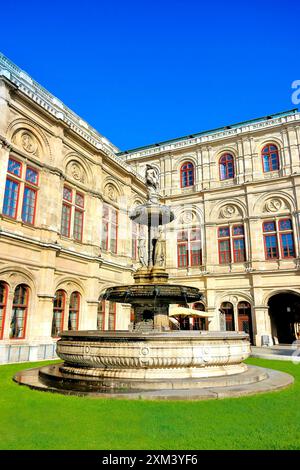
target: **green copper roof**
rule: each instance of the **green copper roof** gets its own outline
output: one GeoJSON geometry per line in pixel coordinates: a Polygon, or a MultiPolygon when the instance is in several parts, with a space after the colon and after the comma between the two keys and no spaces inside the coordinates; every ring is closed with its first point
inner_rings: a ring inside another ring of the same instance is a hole
{"type": "Polygon", "coordinates": [[[293,114],[297,113],[299,109],[296,108],[289,110],[269,115],[229,125],[223,127],[215,128],[210,130],[202,131],[201,132],[188,135],[163,141],[148,145],[127,150],[117,153],[118,156],[133,153],[147,149],[158,147],[163,145],[180,141],[186,140],[190,138],[195,138],[199,136],[208,135],[214,133],[219,132],[230,129],[239,127],[261,121],[282,117],[293,114]]]}

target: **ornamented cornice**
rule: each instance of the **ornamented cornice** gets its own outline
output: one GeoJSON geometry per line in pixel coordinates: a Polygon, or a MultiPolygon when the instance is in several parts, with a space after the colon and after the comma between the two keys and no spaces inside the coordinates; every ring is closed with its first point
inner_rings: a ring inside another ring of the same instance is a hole
{"type": "Polygon", "coordinates": [[[143,177],[133,170],[130,165],[121,158],[116,155],[119,149],[87,123],[72,111],[62,102],[35,81],[25,72],[18,67],[2,54],[0,52],[0,76],[4,77],[16,87],[21,92],[57,119],[62,121],[66,125],[75,133],[98,150],[102,151],[105,155],[134,176],[144,183],[143,177]]]}
{"type": "Polygon", "coordinates": [[[286,124],[289,124],[293,122],[300,122],[300,113],[285,112],[287,113],[282,113],[282,116],[271,118],[262,118],[261,122],[250,123],[244,123],[231,129],[219,131],[209,131],[205,134],[191,138],[179,138],[177,142],[175,138],[173,142],[162,143],[140,149],[124,152],[118,154],[128,162],[138,159],[145,158],[155,155],[159,155],[162,153],[175,151],[184,148],[188,148],[200,144],[206,144],[226,138],[238,136],[242,138],[252,138],[247,135],[250,132],[258,131],[265,128],[271,128],[286,124]]]}

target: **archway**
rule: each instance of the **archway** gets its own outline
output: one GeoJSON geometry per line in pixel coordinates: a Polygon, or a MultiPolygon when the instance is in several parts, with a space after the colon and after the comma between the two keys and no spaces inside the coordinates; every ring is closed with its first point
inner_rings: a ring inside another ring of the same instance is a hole
{"type": "Polygon", "coordinates": [[[278,293],[271,297],[268,302],[273,337],[277,337],[279,343],[288,344],[300,338],[300,295],[295,293],[278,293]]]}

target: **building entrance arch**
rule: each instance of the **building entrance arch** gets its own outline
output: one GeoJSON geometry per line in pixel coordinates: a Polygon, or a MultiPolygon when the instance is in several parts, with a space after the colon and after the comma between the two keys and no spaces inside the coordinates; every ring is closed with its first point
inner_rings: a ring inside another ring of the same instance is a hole
{"type": "Polygon", "coordinates": [[[298,339],[300,339],[300,294],[289,292],[283,292],[275,294],[269,298],[268,304],[272,330],[272,336],[277,338],[279,343],[285,344],[289,344],[298,339]]]}

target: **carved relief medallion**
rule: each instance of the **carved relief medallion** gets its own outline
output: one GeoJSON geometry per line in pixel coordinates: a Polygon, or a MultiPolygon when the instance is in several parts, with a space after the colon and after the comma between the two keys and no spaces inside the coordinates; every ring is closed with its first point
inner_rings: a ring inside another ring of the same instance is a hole
{"type": "Polygon", "coordinates": [[[38,146],[37,142],[34,136],[28,132],[24,132],[21,137],[21,144],[24,150],[29,153],[34,154],[36,153],[38,146]]]}
{"type": "Polygon", "coordinates": [[[282,209],[282,200],[281,200],[278,198],[272,198],[267,201],[265,205],[265,210],[268,212],[276,212],[282,209]]]}
{"type": "Polygon", "coordinates": [[[236,216],[238,213],[236,207],[232,205],[228,205],[221,209],[221,216],[224,218],[230,218],[236,216]]]}

